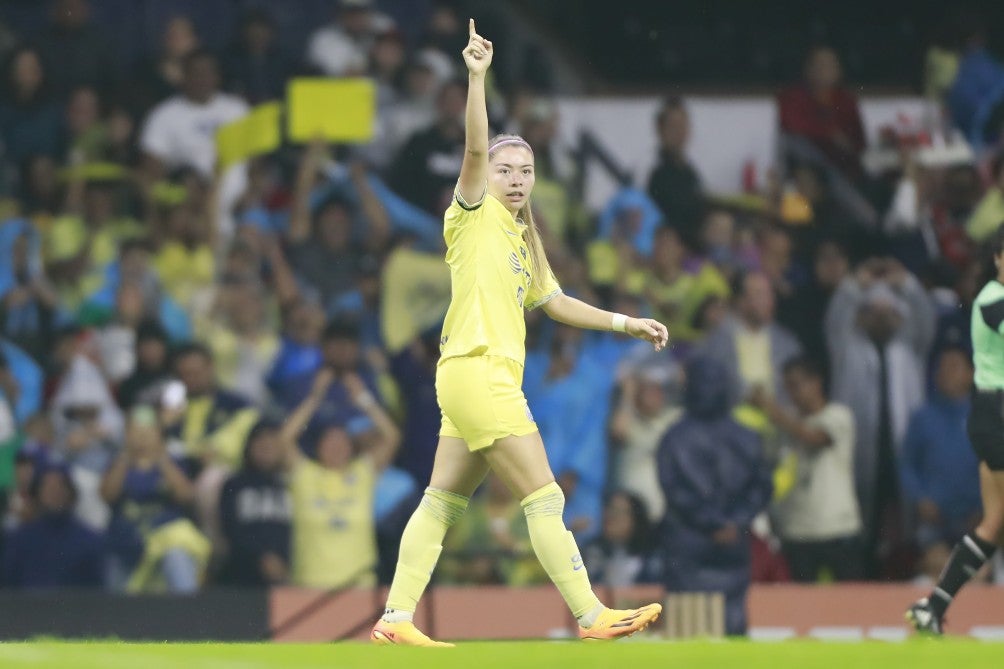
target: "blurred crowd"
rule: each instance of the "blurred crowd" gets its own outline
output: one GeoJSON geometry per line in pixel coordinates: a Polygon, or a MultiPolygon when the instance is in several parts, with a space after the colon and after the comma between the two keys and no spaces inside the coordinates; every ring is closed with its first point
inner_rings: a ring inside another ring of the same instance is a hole
{"type": "MultiPolygon", "coordinates": [[[[340,0],[298,53],[279,51],[268,9],[248,11],[228,52],[205,51],[191,21],[180,14],[167,21],[154,54],[126,80],[108,81],[107,38],[88,17],[88,0],[56,0],[41,34],[3,34],[0,177],[0,588],[101,587],[120,592],[193,592],[209,584],[342,587],[387,581],[401,530],[429,479],[440,421],[434,386],[441,320],[451,295],[440,218],[452,195],[462,157],[466,84],[459,69],[466,19],[458,2],[432,2],[413,40],[370,0],[340,0]],[[379,88],[377,134],[366,146],[293,145],[226,170],[217,169],[213,131],[263,101],[281,98],[288,78],[300,73],[370,77],[379,88]]],[[[729,630],[743,629],[741,602],[750,580],[930,579],[980,514],[976,465],[964,429],[973,374],[969,349],[969,306],[990,270],[983,245],[1004,218],[1004,162],[986,141],[973,161],[932,165],[903,137],[882,137],[898,159],[880,173],[864,169],[865,137],[855,95],[842,83],[839,55],[822,46],[807,54],[804,79],[778,94],[782,146],[776,171],[740,198],[708,193],[687,154],[691,118],[681,98],[666,98],[652,122],[653,171],[622,187],[599,213],[581,207],[581,163],[558,139],[559,118],[547,87],[491,83],[492,126],[524,135],[536,156],[535,216],[563,291],[620,313],[658,317],[669,325],[673,347],[661,355],[619,334],[576,331],[529,312],[525,391],[567,500],[566,518],[596,582],[617,585],[647,582],[726,593],[729,630]]],[[[491,476],[445,545],[439,582],[533,584],[547,581],[532,554],[519,502],[491,476]]],[[[1004,70],[973,36],[933,95],[948,128],[964,128],[960,98],[982,109],[974,79],[1004,82],[1004,70]]]]}

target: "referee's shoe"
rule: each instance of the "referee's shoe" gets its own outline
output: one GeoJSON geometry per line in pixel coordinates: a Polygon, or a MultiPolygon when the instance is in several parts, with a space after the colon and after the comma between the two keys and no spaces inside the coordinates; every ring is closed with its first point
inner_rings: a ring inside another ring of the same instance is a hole
{"type": "Polygon", "coordinates": [[[943,634],[942,625],[942,621],[936,614],[932,608],[927,598],[922,598],[913,604],[907,611],[905,615],[906,620],[912,624],[917,633],[925,635],[940,636],[943,634]]]}

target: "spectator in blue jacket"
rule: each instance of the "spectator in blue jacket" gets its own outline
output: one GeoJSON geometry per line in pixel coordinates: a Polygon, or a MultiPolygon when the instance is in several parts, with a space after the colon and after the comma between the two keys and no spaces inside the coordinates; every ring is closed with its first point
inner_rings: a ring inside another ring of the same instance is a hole
{"type": "Polygon", "coordinates": [[[17,528],[8,536],[0,568],[0,582],[9,588],[28,589],[43,589],[65,587],[99,587],[102,583],[103,539],[74,517],[73,511],[76,503],[76,488],[66,468],[50,467],[41,470],[33,482],[31,492],[39,512],[37,518],[17,528]]]}
{"type": "Polygon", "coordinates": [[[970,407],[969,397],[973,381],[973,368],[967,353],[962,348],[947,348],[939,356],[935,381],[936,391],[927,402],[913,413],[902,445],[900,461],[900,479],[905,497],[917,516],[916,540],[921,553],[920,569],[923,575],[936,579],[949,555],[950,548],[972,528],[979,517],[981,505],[979,490],[978,461],[969,444],[965,426],[970,407]]]}
{"type": "Polygon", "coordinates": [[[764,458],[760,436],[738,424],[731,416],[730,379],[727,367],[715,359],[699,356],[689,361],[686,372],[685,416],[665,434],[657,458],[660,482],[666,498],[667,510],[663,531],[664,579],[667,590],[674,592],[721,592],[725,599],[725,632],[730,635],[744,635],[747,628],[746,595],[751,579],[750,527],[754,517],[765,508],[772,494],[772,472],[764,458]]]}
{"type": "Polygon", "coordinates": [[[0,334],[19,346],[36,360],[42,360],[51,345],[59,314],[58,298],[42,267],[40,236],[34,226],[26,219],[10,219],[0,222],[0,334]]]}
{"type": "Polygon", "coordinates": [[[280,392],[287,382],[301,375],[312,374],[320,367],[322,360],[320,345],[321,334],[324,327],[324,314],[320,307],[307,299],[298,298],[283,309],[283,334],[279,351],[274,360],[265,383],[274,394],[280,392]]]}
{"type": "Polygon", "coordinates": [[[527,354],[524,386],[530,409],[535,416],[538,428],[547,446],[548,458],[558,483],[566,495],[565,521],[578,540],[584,543],[599,534],[603,491],[606,484],[607,449],[605,427],[610,408],[609,394],[612,381],[609,368],[601,367],[592,360],[581,330],[559,325],[548,349],[527,354]]]}

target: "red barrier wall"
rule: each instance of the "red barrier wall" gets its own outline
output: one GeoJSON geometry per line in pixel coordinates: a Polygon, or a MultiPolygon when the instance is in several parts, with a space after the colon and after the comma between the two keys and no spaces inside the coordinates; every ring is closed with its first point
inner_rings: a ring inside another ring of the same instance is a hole
{"type": "MultiPolygon", "coordinates": [[[[812,586],[784,585],[753,586],[749,597],[749,615],[752,637],[781,638],[792,636],[814,636],[824,638],[904,638],[908,631],[903,619],[904,608],[926,591],[909,585],[856,584],[812,586]]],[[[556,590],[550,587],[522,589],[500,587],[476,588],[438,587],[427,594],[416,616],[416,623],[434,637],[449,639],[507,639],[557,637],[573,634],[574,623],[556,590]]],[[[270,627],[275,641],[328,641],[346,638],[364,640],[384,601],[385,590],[354,590],[332,595],[306,589],[278,588],[270,593],[270,627]]],[[[1004,587],[971,586],[963,590],[950,611],[948,633],[1004,639],[1004,587]]],[[[596,589],[603,601],[621,608],[664,598],[658,586],[616,590],[596,589]]],[[[658,624],[651,633],[662,634],[658,624]]]]}

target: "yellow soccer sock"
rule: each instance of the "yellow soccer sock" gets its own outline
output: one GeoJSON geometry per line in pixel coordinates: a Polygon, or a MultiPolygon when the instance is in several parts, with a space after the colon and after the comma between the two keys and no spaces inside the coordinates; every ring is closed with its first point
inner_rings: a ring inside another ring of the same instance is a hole
{"type": "Polygon", "coordinates": [[[587,573],[573,535],[566,529],[562,518],[565,500],[562,490],[554,481],[525,497],[521,502],[526,517],[532,545],[539,561],[560,592],[574,616],[583,624],[589,625],[603,607],[592,590],[587,573]]]}
{"type": "Polygon", "coordinates": [[[434,488],[427,488],[420,504],[409,520],[402,536],[397,566],[388,597],[387,608],[384,618],[387,622],[410,620],[424,591],[427,586],[442,550],[442,543],[447,531],[465,513],[469,501],[467,497],[434,488]]]}

